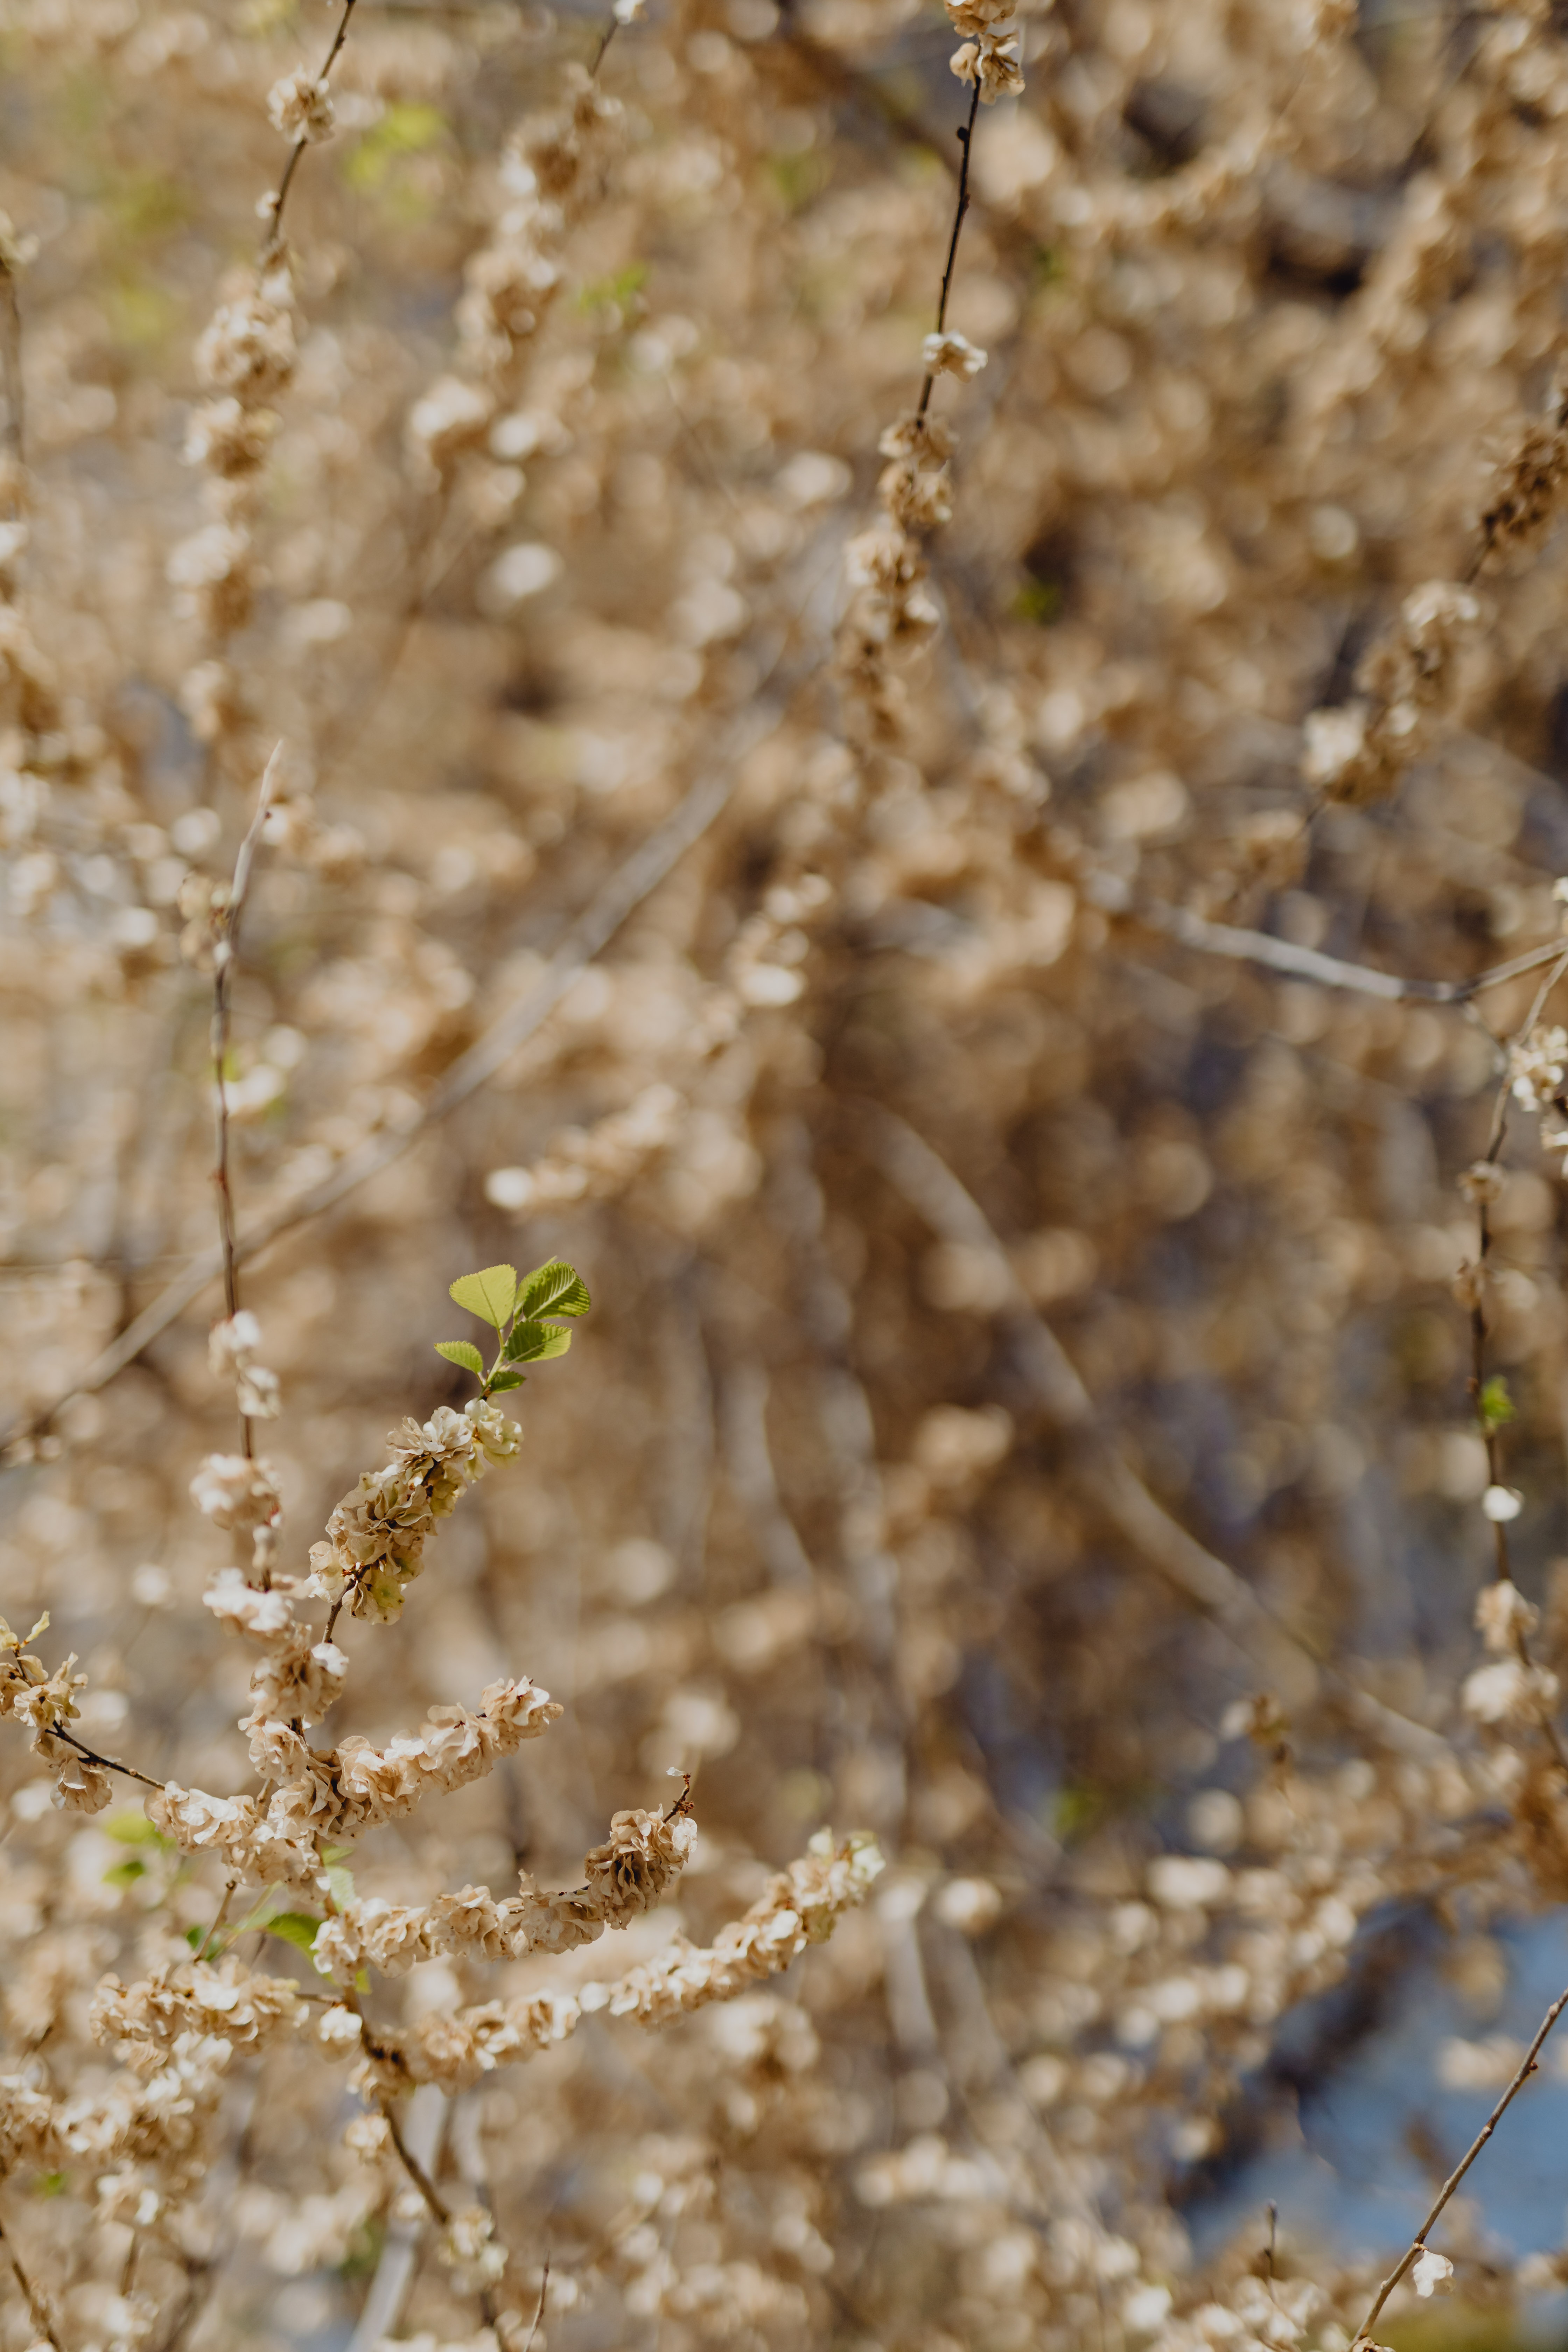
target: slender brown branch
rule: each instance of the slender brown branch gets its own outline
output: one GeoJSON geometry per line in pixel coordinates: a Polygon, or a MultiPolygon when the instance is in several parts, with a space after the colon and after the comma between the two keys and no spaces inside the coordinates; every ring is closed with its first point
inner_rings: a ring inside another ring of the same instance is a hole
{"type": "MultiPolygon", "coordinates": [[[[265,203],[266,228],[262,242],[261,257],[264,262],[270,259],[280,248],[282,215],[294,177],[309,141],[301,139],[294,143],[277,189],[265,203]]],[[[325,81],[344,43],[356,0],[346,0],[332,40],[317,76],[318,81],[325,81]]]]}
{"type": "Polygon", "coordinates": [[[27,2305],[33,2324],[55,2352],[63,2352],[46,2303],[40,2291],[35,2286],[22,2263],[14,2242],[7,2234],[0,2220],[0,2246],[4,2249],[27,2305]]]}
{"type": "Polygon", "coordinates": [[[1397,2265],[1383,2282],[1355,2336],[1354,2347],[1364,2346],[1386,2302],[1426,2248],[1427,2237],[1516,2095],[1537,2069],[1537,2060],[1542,2046],[1568,2003],[1567,1988],[1550,2006],[1518,2070],[1455,2170],[1447,2179],[1433,2206],[1397,2265]]]}
{"type": "MultiPolygon", "coordinates": [[[[229,1169],[229,1122],[226,1076],[230,1037],[232,974],[237,952],[238,933],[257,851],[270,803],[272,790],[283,746],[280,742],[274,750],[263,775],[257,809],[237,856],[228,904],[214,950],[214,996],[210,1034],[215,1111],[215,1152],[214,1184],[216,1196],[226,1313],[230,1319],[239,1312],[240,1299],[232,1190],[229,1169]]],[[[241,1410],[242,1450],[248,1460],[255,1455],[251,1418],[241,1410]]]]}
{"type": "Polygon", "coordinates": [[[433,2218],[444,2227],[452,2219],[451,2210],[440,2194],[423,2166],[408,2147],[402,2134],[389,2098],[377,2094],[377,2105],[387,2125],[395,2152],[413,2183],[418,2190],[433,2218]]]}
{"type": "Polygon", "coordinates": [[[523,2352],[532,2352],[532,2347],[542,2322],[545,2307],[551,2267],[551,2260],[548,2252],[544,2258],[538,2302],[531,2328],[523,2347],[523,2352]]]}
{"type": "Polygon", "coordinates": [[[620,27],[622,21],[618,14],[613,10],[603,29],[592,61],[588,69],[590,80],[596,79],[608,49],[620,27]]]}
{"type": "MultiPolygon", "coordinates": [[[[977,73],[966,121],[955,134],[961,145],[963,159],[959,175],[954,215],[939,298],[935,331],[940,335],[944,330],[962,228],[970,205],[970,173],[973,142],[982,86],[977,73]]],[[[928,370],[923,379],[916,412],[918,420],[925,419],[935,383],[935,370],[928,370]]]]}
{"type": "Polygon", "coordinates": [[[222,1927],[238,1884],[237,1878],[231,1877],[226,1884],[221,1902],[195,1954],[195,1960],[199,1961],[205,1958],[206,1951],[222,1927]]]}
{"type": "Polygon", "coordinates": [[[50,1727],[56,1736],[64,1739],[86,1759],[103,1769],[120,1773],[153,1789],[162,1790],[163,1783],[119,1760],[99,1754],[62,1724],[56,1724],[50,1727]]]}
{"type": "Polygon", "coordinates": [[[21,491],[20,471],[24,456],[24,402],[21,318],[15,270],[5,251],[0,251],[0,451],[9,462],[5,488],[5,506],[14,513],[20,511],[21,491]]]}

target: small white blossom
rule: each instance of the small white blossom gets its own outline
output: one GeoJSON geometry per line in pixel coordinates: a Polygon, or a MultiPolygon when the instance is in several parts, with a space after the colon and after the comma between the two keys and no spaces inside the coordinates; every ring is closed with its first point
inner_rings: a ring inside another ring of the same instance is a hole
{"type": "Polygon", "coordinates": [[[321,142],[332,137],[335,127],[333,100],[327,84],[301,68],[278,81],[268,94],[268,113],[273,124],[289,142],[321,142]]]}
{"type": "Polygon", "coordinates": [[[268,1464],[233,1454],[207,1455],[192,1480],[190,1492],[199,1509],[221,1528],[247,1531],[267,1526],[280,1515],[281,1507],[274,1472],[268,1464]]]}
{"type": "Polygon", "coordinates": [[[1492,1484],[1485,1491],[1480,1501],[1485,1517],[1494,1524],[1505,1524],[1518,1517],[1522,1508],[1522,1497],[1519,1491],[1492,1484]]]}
{"type": "Polygon", "coordinates": [[[972,378],[987,364],[988,354],[958,332],[944,331],[927,334],[923,347],[923,363],[927,373],[951,373],[966,380],[972,378]]]}
{"type": "Polygon", "coordinates": [[[1499,1580],[1485,1586],[1478,1597],[1475,1612],[1475,1623],[1481,1633],[1488,1650],[1497,1655],[1512,1655],[1519,1636],[1531,1632],[1538,1622],[1539,1612],[1525,1601],[1510,1580],[1499,1580]]]}
{"type": "Polygon", "coordinates": [[[1494,1724],[1509,1721],[1530,1721],[1556,1701],[1559,1687],[1557,1676],[1543,1668],[1527,1666],[1516,1659],[1505,1658],[1473,1671],[1462,1686],[1461,1702],[1465,1711],[1479,1722],[1494,1724]]]}
{"type": "Polygon", "coordinates": [[[1424,2250],[1414,2265],[1410,2274],[1417,2294],[1427,2299],[1436,2293],[1448,2291],[1454,2273],[1454,2265],[1450,2260],[1429,2250],[1424,2250]]]}
{"type": "Polygon", "coordinates": [[[215,1326],[210,1335],[209,1356],[215,1377],[234,1380],[240,1413],[248,1418],[275,1418],[279,1411],[279,1386],[278,1376],[257,1360],[262,1339],[257,1317],[244,1309],[215,1326]]]}
{"type": "Polygon", "coordinates": [[[1568,1031],[1560,1026],[1537,1024],[1523,1039],[1515,1041],[1509,1048],[1508,1072],[1513,1097],[1527,1109],[1540,1109],[1561,1087],[1568,1072],[1568,1031]]]}

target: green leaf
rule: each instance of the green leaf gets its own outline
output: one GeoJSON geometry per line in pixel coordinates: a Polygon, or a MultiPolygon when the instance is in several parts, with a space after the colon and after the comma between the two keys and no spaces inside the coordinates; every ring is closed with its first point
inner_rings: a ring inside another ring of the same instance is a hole
{"type": "Polygon", "coordinates": [[[107,1835],[118,1843],[129,1845],[155,1845],[165,1850],[173,1850],[174,1842],[160,1833],[142,1811],[126,1810],[110,1815],[100,1824],[107,1835]]]}
{"type": "Polygon", "coordinates": [[[138,1858],[132,1857],[112,1866],[103,1874],[102,1884],[121,1887],[128,1886],[147,1874],[147,1865],[138,1858]]]}
{"type": "Polygon", "coordinates": [[[266,1930],[306,1952],[311,1951],[322,1921],[315,1916],[299,1912],[287,1911],[277,1914],[263,1923],[266,1930]]]}
{"type": "Polygon", "coordinates": [[[436,1343],[436,1351],[448,1360],[465,1368],[482,1380],[484,1372],[484,1362],[479,1351],[472,1343],[466,1341],[436,1343]]]}
{"type": "Polygon", "coordinates": [[[354,1850],[350,1844],[328,1844],[321,1848],[321,1857],[324,1865],[329,1867],[344,1863],[354,1850]]]}
{"type": "Polygon", "coordinates": [[[575,1269],[564,1261],[552,1260],[523,1277],[519,1286],[516,1310],[521,1318],[534,1319],[547,1316],[580,1317],[588,1312],[592,1303],[586,1286],[575,1269]]]}
{"type": "Polygon", "coordinates": [[[33,2194],[44,2199],[51,2199],[63,2193],[67,2185],[67,2175],[58,2170],[41,2173],[33,2183],[33,2194]]]}
{"type": "Polygon", "coordinates": [[[1484,1428],[1489,1433],[1509,1423],[1516,1418],[1516,1411],[1505,1378],[1500,1373],[1489,1379],[1481,1388],[1479,1399],[1479,1412],[1484,1428]]]}
{"type": "Polygon", "coordinates": [[[560,1326],[534,1321],[523,1321],[515,1325],[507,1341],[505,1352],[510,1362],[546,1361],[565,1355],[571,1344],[572,1333],[560,1326]]]}
{"type": "Polygon", "coordinates": [[[517,1286],[516,1270],[509,1265],[500,1265],[460,1277],[452,1283],[449,1295],[459,1307],[481,1318],[500,1331],[511,1315],[517,1286]]]}
{"type": "Polygon", "coordinates": [[[503,1370],[498,1372],[489,1382],[489,1391],[492,1394],[503,1391],[516,1388],[523,1384],[525,1376],[519,1372],[503,1370]]]}
{"type": "Polygon", "coordinates": [[[332,1900],[342,1908],[354,1899],[356,1894],[353,1872],[340,1864],[329,1864],[325,1870],[332,1900]]]}
{"type": "Polygon", "coordinates": [[[193,1925],[184,1931],[184,1939],[194,1951],[198,1950],[206,1940],[208,1931],[206,1927],[197,1925],[193,1925]]]}
{"type": "Polygon", "coordinates": [[[353,1980],[353,1990],[360,1994],[367,1994],[371,1989],[369,1975],[367,1969],[361,1968],[355,1974],[353,1980]]]}

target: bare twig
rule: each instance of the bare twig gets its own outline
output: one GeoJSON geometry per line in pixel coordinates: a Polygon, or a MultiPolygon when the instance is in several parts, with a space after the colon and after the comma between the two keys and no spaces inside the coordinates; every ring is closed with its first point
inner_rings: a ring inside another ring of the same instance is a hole
{"type": "Polygon", "coordinates": [[[1563,954],[1561,941],[1542,947],[1465,980],[1444,982],[1415,979],[1346,961],[1258,931],[1206,921],[1183,908],[1156,902],[1135,902],[1113,910],[1163,932],[1194,950],[1230,960],[1249,962],[1332,988],[1365,994],[1390,1002],[1421,1002],[1462,1006],[1480,993],[1552,963],[1563,954]]]}
{"type": "MultiPolygon", "coordinates": [[[[232,1191],[229,1172],[227,1072],[231,1013],[231,987],[240,925],[257,850],[266,821],[283,745],[279,741],[268,762],[261,783],[256,813],[238,851],[227,907],[214,950],[214,996],[211,1028],[215,1129],[214,1184],[216,1197],[226,1314],[231,1319],[239,1312],[240,1301],[232,1191]]],[[[241,1410],[242,1451],[247,1459],[255,1457],[251,1418],[241,1410]]]]}
{"type": "Polygon", "coordinates": [[[386,2121],[395,2149],[411,2180],[419,2191],[432,2218],[444,2226],[452,2220],[451,2210],[438,2191],[420,2158],[414,2151],[400,2128],[390,2099],[384,2096],[378,2099],[380,2111],[386,2121]]]}
{"type": "MultiPolygon", "coordinates": [[[[956,131],[963,157],[957,185],[955,209],[939,299],[935,331],[940,335],[944,330],[962,229],[970,204],[970,173],[974,130],[983,85],[977,73],[966,121],[956,131]]],[[[916,412],[918,420],[925,420],[935,383],[936,370],[928,369],[923,378],[916,412]]]]}
{"type": "Polygon", "coordinates": [[[531,2352],[542,2318],[545,2306],[551,2269],[551,2261],[548,2252],[544,2258],[538,2303],[529,2334],[523,2347],[523,2352],[531,2352]]]}
{"type": "MultiPolygon", "coordinates": [[[[263,262],[272,259],[281,246],[281,219],[287,198],[296,172],[309,141],[302,138],[294,143],[278,187],[262,204],[266,226],[260,252],[263,262]]],[[[356,0],[346,0],[330,47],[316,78],[319,82],[325,82],[344,43],[356,0]]]]}
{"type": "Polygon", "coordinates": [[[1568,2003],[1568,1990],[1564,1990],[1550,2006],[1520,2066],[1457,2168],[1446,2180],[1433,2206],[1397,2265],[1382,2283],[1356,2334],[1352,2351],[1369,2343],[1371,2331],[1390,2296],[1425,2250],[1429,2234],[1518,2093],[1537,2069],[1538,2055],[1547,2037],[1568,2003]]]}
{"type": "Polygon", "coordinates": [[[13,2240],[6,2233],[4,2223],[0,2221],[0,2241],[27,2305],[33,2325],[55,2352],[63,2352],[55,2330],[47,2303],[24,2267],[13,2240]]]}
{"type": "Polygon", "coordinates": [[[20,472],[24,452],[24,397],[21,356],[21,320],[15,269],[5,250],[0,249],[0,451],[10,463],[6,472],[14,477],[5,483],[5,504],[13,513],[20,510],[21,496],[20,472]]]}
{"type": "Polygon", "coordinates": [[[121,1761],[100,1755],[78,1738],[67,1726],[58,1723],[50,1727],[56,1736],[64,1739],[86,1759],[105,1769],[115,1771],[156,1790],[163,1790],[163,1783],[121,1761]]]}
{"type": "Polygon", "coordinates": [[[209,1924],[195,1956],[196,1961],[203,1959],[209,1947],[221,1929],[238,1884],[237,1878],[232,1876],[226,1883],[222,1899],[213,1919],[209,1924]]]}

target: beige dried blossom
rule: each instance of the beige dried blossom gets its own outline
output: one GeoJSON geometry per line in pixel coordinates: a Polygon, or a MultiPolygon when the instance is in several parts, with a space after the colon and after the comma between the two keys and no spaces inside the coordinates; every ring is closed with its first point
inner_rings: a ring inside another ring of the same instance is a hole
{"type": "Polygon", "coordinates": [[[1558,511],[1568,479],[1568,385],[1560,378],[1552,385],[1544,415],[1523,425],[1510,452],[1496,467],[1496,484],[1479,521],[1483,552],[1487,560],[1529,546],[1543,535],[1558,511]]]}
{"type": "Polygon", "coordinates": [[[289,142],[317,143],[331,138],[335,129],[335,112],[331,94],[327,83],[301,68],[279,79],[269,90],[267,104],[268,117],[275,128],[289,142]]]}
{"type": "Polygon", "coordinates": [[[190,1493],[198,1508],[218,1528],[233,1534],[237,1566],[246,1570],[269,1559],[272,1538],[281,1520],[281,1501],[273,1467],[266,1462],[241,1455],[214,1454],[206,1456],[191,1482],[190,1493]]]}
{"type": "Polygon", "coordinates": [[[1405,596],[1397,627],[1373,646],[1356,673],[1366,699],[1310,713],[1305,724],[1302,771],[1305,779],[1329,799],[1359,804],[1385,795],[1431,743],[1441,721],[1462,707],[1465,681],[1461,651],[1479,624],[1480,604],[1468,589],[1448,582],[1433,582],[1405,596]]]}
{"type": "Polygon", "coordinates": [[[946,331],[927,335],[923,346],[923,363],[928,373],[950,373],[965,381],[972,380],[987,363],[987,354],[960,333],[946,331]]]}
{"type": "Polygon", "coordinates": [[[279,1377],[259,1362],[260,1328],[255,1315],[244,1309],[214,1326],[209,1339],[210,1359],[215,1377],[234,1382],[240,1413],[245,1417],[275,1418],[281,1408],[279,1377]]]}
{"type": "Polygon", "coordinates": [[[1541,1110],[1559,1091],[1568,1072],[1568,1031],[1559,1025],[1536,1024],[1523,1038],[1512,1042],[1508,1050],[1508,1071],[1511,1095],[1525,1109],[1541,1110]]]}
{"type": "Polygon", "coordinates": [[[1510,1581],[1500,1579],[1483,1587],[1476,1601],[1475,1622],[1488,1650],[1497,1656],[1512,1656],[1517,1653],[1521,1640],[1533,1632],[1539,1621],[1539,1610],[1526,1601],[1510,1581]]]}
{"type": "Polygon", "coordinates": [[[964,42],[950,59],[950,69],[961,81],[978,88],[981,102],[989,105],[1005,96],[1021,96],[1026,84],[1017,59],[1018,42],[1016,36],[1002,37],[987,27],[973,39],[964,42]]]}
{"type": "Polygon", "coordinates": [[[1473,1670],[1462,1685],[1461,1699],[1465,1711],[1478,1721],[1489,1725],[1538,1720],[1542,1711],[1553,1707],[1559,1692],[1558,1677],[1545,1668],[1526,1664],[1516,1658],[1500,1658],[1495,1664],[1473,1670]]]}
{"type": "Polygon", "coordinates": [[[245,479],[256,474],[265,463],[279,423],[274,411],[246,405],[231,395],[200,404],[191,411],[184,443],[186,463],[205,467],[223,479],[245,479]]]}
{"type": "Polygon", "coordinates": [[[235,394],[247,409],[279,394],[293,376],[297,355],[293,322],[286,279],[274,270],[264,284],[219,307],[196,345],[196,370],[203,384],[215,391],[235,394]]]}
{"type": "Polygon", "coordinates": [[[520,1427],[485,1400],[473,1400],[459,1412],[443,1405],[425,1425],[407,1420],[387,1441],[393,1458],[381,1471],[363,1473],[356,1487],[342,1499],[328,1521],[326,1539],[310,1547],[313,1589],[335,1601],[348,1594],[354,1615],[389,1620],[400,1613],[408,1586],[420,1573],[425,1546],[438,1518],[449,1514],[467,1487],[493,1463],[512,1459],[521,1439],[520,1427]]]}

